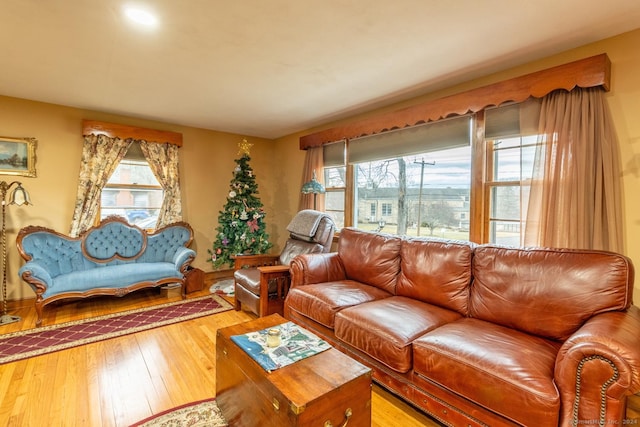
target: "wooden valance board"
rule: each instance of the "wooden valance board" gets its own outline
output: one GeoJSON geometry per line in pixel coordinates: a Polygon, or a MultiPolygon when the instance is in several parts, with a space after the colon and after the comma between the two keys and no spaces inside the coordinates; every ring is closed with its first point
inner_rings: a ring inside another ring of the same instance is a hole
{"type": "Polygon", "coordinates": [[[93,134],[98,135],[102,134],[114,138],[142,140],[155,143],[168,143],[182,147],[182,134],[174,132],[157,130],[138,127],[111,123],[89,120],[83,120],[83,136],[93,134]]]}
{"type": "Polygon", "coordinates": [[[337,141],[350,139],[413,126],[454,116],[477,112],[491,106],[498,106],[506,102],[521,102],[532,96],[540,98],[557,89],[571,90],[577,87],[585,88],[601,86],[608,91],[610,86],[610,61],[606,53],[511,79],[413,106],[360,120],[300,137],[300,149],[304,150],[337,141]]]}

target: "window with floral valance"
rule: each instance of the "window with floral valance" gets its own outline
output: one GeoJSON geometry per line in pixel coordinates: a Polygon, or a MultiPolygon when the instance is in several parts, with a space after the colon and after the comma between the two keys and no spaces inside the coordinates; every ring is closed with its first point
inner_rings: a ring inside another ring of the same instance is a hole
{"type": "Polygon", "coordinates": [[[156,228],[182,219],[181,196],[180,188],[178,150],[182,143],[182,135],[178,133],[93,121],[83,121],[83,146],[77,195],[71,227],[71,235],[78,235],[95,224],[100,208],[102,191],[110,177],[124,158],[132,144],[137,145],[163,190],[163,199],[158,214],[156,228]]]}

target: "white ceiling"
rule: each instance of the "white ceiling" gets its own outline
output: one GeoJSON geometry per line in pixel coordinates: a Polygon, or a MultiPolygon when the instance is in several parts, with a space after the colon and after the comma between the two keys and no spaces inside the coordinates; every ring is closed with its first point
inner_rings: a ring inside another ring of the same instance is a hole
{"type": "Polygon", "coordinates": [[[275,138],[501,70],[640,27],[640,0],[631,0],[168,0],[0,0],[0,94],[10,96],[160,121],[267,138],[275,138]],[[135,27],[123,16],[122,7],[133,2],[157,14],[158,24],[154,29],[135,27]]]}

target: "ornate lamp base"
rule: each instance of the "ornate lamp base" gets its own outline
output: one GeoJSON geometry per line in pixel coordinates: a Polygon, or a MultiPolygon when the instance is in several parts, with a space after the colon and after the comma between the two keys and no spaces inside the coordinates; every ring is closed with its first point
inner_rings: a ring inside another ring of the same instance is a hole
{"type": "Polygon", "coordinates": [[[2,325],[17,322],[21,320],[22,319],[18,316],[14,316],[6,314],[0,317],[0,325],[2,325]]]}

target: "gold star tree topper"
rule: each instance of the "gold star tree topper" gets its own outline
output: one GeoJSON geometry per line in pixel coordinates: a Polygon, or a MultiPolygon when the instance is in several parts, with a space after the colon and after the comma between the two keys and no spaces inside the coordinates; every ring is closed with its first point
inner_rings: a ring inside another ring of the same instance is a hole
{"type": "Polygon", "coordinates": [[[250,148],[251,148],[253,144],[248,142],[246,138],[242,138],[244,139],[242,141],[238,143],[239,148],[238,155],[246,154],[248,157],[250,154],[250,148]]]}

